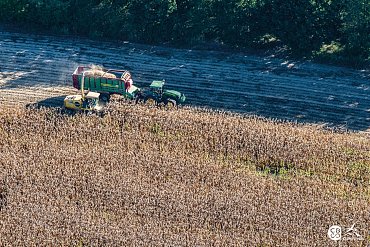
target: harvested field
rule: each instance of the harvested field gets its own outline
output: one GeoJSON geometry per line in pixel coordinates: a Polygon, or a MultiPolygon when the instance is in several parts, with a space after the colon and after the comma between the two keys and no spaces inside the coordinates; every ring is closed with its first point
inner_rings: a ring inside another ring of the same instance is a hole
{"type": "MultiPolygon", "coordinates": [[[[106,42],[66,37],[57,37],[19,33],[0,29],[0,104],[7,105],[33,103],[39,100],[74,93],[71,80],[71,74],[78,65],[98,64],[107,68],[124,69],[130,70],[135,84],[141,87],[146,86],[154,79],[165,79],[169,88],[176,89],[186,94],[189,105],[215,108],[279,119],[310,123],[318,123],[339,128],[364,131],[368,130],[370,125],[370,74],[369,70],[359,70],[315,64],[308,62],[279,59],[272,56],[258,56],[230,53],[172,49],[163,47],[147,46],[122,42],[106,42]]],[[[61,101],[50,100],[51,105],[60,105],[61,101]]]]}
{"type": "Polygon", "coordinates": [[[123,103],[118,104],[113,102],[104,117],[60,114],[57,109],[0,109],[0,245],[19,246],[46,245],[89,246],[338,246],[336,242],[329,240],[327,234],[329,226],[336,224],[350,226],[354,223],[365,240],[346,242],[342,241],[341,245],[364,246],[369,245],[370,199],[370,138],[364,134],[354,133],[336,133],[319,129],[315,126],[280,123],[254,117],[244,117],[185,108],[173,111],[123,103]]]}

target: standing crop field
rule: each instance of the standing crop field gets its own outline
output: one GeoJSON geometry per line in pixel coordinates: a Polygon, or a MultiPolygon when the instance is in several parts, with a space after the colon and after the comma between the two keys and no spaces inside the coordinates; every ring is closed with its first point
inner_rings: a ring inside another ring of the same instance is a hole
{"type": "Polygon", "coordinates": [[[339,244],[326,237],[329,226],[336,224],[352,225],[354,222],[365,240],[349,243],[353,245],[365,246],[369,243],[370,201],[370,138],[364,134],[348,133],[336,133],[313,126],[271,121],[255,117],[247,117],[185,108],[173,111],[123,103],[118,105],[112,102],[104,117],[77,115],[71,116],[60,113],[57,109],[0,109],[0,244],[6,246],[58,245],[73,246],[286,246],[335,246],[339,244]]]}

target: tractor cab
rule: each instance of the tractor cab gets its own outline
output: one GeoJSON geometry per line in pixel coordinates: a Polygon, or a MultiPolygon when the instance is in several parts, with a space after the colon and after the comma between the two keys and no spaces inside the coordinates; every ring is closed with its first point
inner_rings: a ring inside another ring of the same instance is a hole
{"type": "Polygon", "coordinates": [[[161,81],[153,81],[150,85],[150,89],[151,91],[160,95],[162,95],[163,91],[163,87],[165,83],[165,81],[163,80],[161,81]]]}
{"type": "Polygon", "coordinates": [[[67,96],[64,100],[64,107],[67,109],[73,110],[90,111],[102,112],[104,106],[102,101],[99,99],[100,95],[100,93],[92,92],[88,92],[85,97],[82,97],[82,95],[73,95],[67,96]]]}

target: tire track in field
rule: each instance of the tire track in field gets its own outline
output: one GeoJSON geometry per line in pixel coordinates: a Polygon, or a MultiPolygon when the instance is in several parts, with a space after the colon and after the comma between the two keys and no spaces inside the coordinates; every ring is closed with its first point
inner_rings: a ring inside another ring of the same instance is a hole
{"type": "MultiPolygon", "coordinates": [[[[7,80],[5,84],[0,86],[0,102],[4,105],[19,102],[32,102],[65,95],[76,92],[71,85],[71,74],[77,65],[99,64],[109,68],[127,69],[131,71],[137,85],[141,87],[146,86],[152,79],[166,79],[168,88],[174,88],[185,93],[191,105],[225,109],[238,112],[255,114],[280,119],[296,120],[300,122],[326,123],[330,126],[343,126],[355,130],[367,130],[370,125],[370,71],[360,71],[344,68],[314,64],[306,62],[294,62],[268,57],[246,56],[242,54],[185,50],[149,46],[120,42],[100,42],[83,39],[22,34],[0,30],[0,72],[13,73],[24,73],[22,77],[7,80]]],[[[51,104],[59,104],[59,100],[50,100],[51,104]]]]}

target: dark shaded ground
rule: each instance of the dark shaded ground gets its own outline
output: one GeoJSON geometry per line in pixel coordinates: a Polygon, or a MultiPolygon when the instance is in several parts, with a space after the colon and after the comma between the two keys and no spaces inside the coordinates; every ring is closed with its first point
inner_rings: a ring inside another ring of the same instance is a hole
{"type": "Polygon", "coordinates": [[[321,65],[305,62],[286,61],[272,57],[262,57],[219,52],[186,50],[132,44],[125,42],[102,42],[65,37],[57,37],[8,32],[0,29],[0,101],[6,104],[20,102],[33,102],[73,92],[71,74],[77,65],[98,64],[108,68],[127,69],[131,71],[137,86],[146,86],[154,79],[166,79],[167,87],[176,89],[185,93],[190,105],[223,109],[243,113],[255,114],[266,117],[313,123],[324,123],[330,126],[345,128],[352,130],[367,130],[370,125],[370,72],[365,70],[361,71],[345,68],[321,65]]]}
{"type": "Polygon", "coordinates": [[[26,105],[29,107],[33,107],[37,108],[46,107],[61,106],[63,105],[64,98],[67,96],[65,95],[61,96],[59,96],[47,98],[39,101],[36,102],[38,103],[33,103],[26,105]]]}

